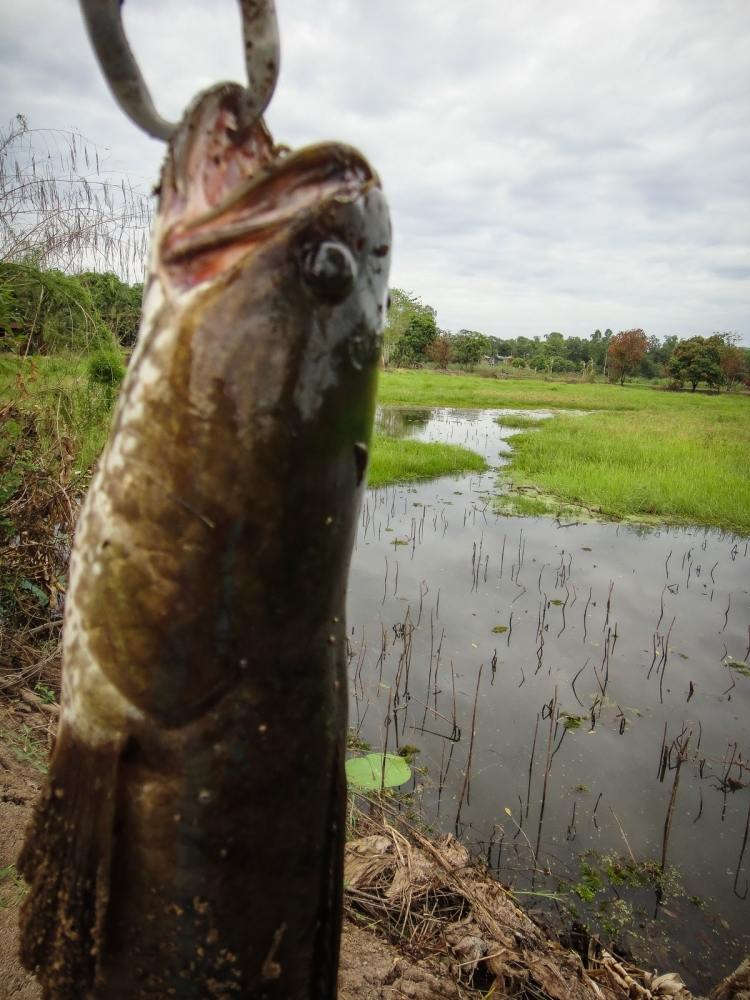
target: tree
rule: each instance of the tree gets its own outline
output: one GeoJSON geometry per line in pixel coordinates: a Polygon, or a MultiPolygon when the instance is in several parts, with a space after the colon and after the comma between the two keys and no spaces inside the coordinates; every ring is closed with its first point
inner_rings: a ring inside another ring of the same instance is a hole
{"type": "Polygon", "coordinates": [[[451,338],[444,333],[439,335],[427,345],[425,352],[426,356],[441,369],[446,369],[453,357],[453,352],[451,338]]]}
{"type": "Polygon", "coordinates": [[[668,366],[670,374],[680,382],[689,381],[694,392],[701,381],[705,381],[710,385],[720,386],[723,376],[721,365],[721,339],[717,337],[705,338],[697,336],[682,341],[675,347],[668,366]]]}
{"type": "Polygon", "coordinates": [[[453,338],[453,352],[455,361],[469,366],[477,364],[484,354],[488,353],[490,346],[488,338],[484,335],[475,331],[463,330],[453,338]]]}
{"type": "Polygon", "coordinates": [[[434,310],[415,313],[411,316],[404,331],[392,348],[390,358],[395,364],[408,367],[418,365],[426,360],[426,350],[429,344],[437,338],[438,334],[434,310]]]}
{"type": "Polygon", "coordinates": [[[747,359],[745,353],[739,348],[735,346],[726,347],[721,353],[720,358],[720,366],[726,383],[729,390],[731,390],[736,382],[739,382],[747,371],[747,359]]]}
{"type": "Polygon", "coordinates": [[[631,374],[638,370],[648,346],[648,338],[642,329],[631,329],[612,336],[609,342],[608,357],[610,379],[619,381],[622,386],[627,375],[631,374]]]}
{"type": "Polygon", "coordinates": [[[415,316],[422,315],[431,316],[434,322],[436,313],[434,308],[422,302],[420,298],[412,293],[399,288],[391,288],[389,292],[389,304],[383,336],[383,365],[387,366],[392,360],[401,364],[393,354],[397,343],[404,335],[411,321],[415,316]]]}

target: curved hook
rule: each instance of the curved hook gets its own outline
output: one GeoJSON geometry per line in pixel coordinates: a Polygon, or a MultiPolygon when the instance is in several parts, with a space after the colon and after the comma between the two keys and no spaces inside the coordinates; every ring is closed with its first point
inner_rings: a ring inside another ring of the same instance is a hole
{"type": "MultiPolygon", "coordinates": [[[[145,82],[139,70],[123,29],[121,10],[124,0],[79,0],[89,37],[108,85],[118,103],[131,120],[152,137],[168,141],[177,129],[177,125],[162,118],[156,110],[145,82]]],[[[245,57],[248,79],[248,100],[246,110],[251,121],[261,118],[273,94],[279,70],[279,35],[274,0],[240,0],[245,57]]]]}

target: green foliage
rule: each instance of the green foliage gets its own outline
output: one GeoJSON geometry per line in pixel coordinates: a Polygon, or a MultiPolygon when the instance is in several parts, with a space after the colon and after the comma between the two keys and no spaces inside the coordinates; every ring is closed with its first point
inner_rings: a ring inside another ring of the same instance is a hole
{"type": "Polygon", "coordinates": [[[393,352],[397,343],[401,340],[414,317],[419,316],[431,317],[434,324],[436,314],[434,309],[425,303],[417,296],[398,288],[394,288],[389,290],[389,303],[385,327],[383,333],[383,363],[387,366],[390,362],[399,363],[393,356],[393,352]]]}
{"type": "Polygon", "coordinates": [[[469,366],[476,365],[484,355],[488,354],[490,350],[490,341],[486,336],[478,332],[465,330],[452,339],[454,360],[458,363],[469,366]]]}
{"type": "Polygon", "coordinates": [[[118,343],[124,347],[132,347],[135,343],[139,326],[143,291],[142,284],[127,285],[112,273],[85,272],[77,276],[79,281],[89,292],[99,315],[111,331],[118,343]]]}
{"type": "Polygon", "coordinates": [[[671,375],[676,379],[689,382],[694,392],[700,382],[704,381],[710,386],[719,386],[723,380],[723,373],[721,367],[721,353],[723,344],[720,337],[714,336],[707,338],[698,336],[681,341],[676,345],[668,366],[671,375]]]}
{"type": "Polygon", "coordinates": [[[131,343],[137,330],[140,311],[141,286],[126,286],[114,275],[70,275],[54,270],[41,270],[32,262],[0,262],[0,349],[26,355],[43,355],[65,353],[84,354],[94,351],[116,351],[119,334],[122,343],[131,343]]]}
{"type": "Polygon", "coordinates": [[[394,345],[391,354],[391,362],[401,367],[410,367],[422,364],[427,360],[427,350],[438,335],[434,313],[422,312],[411,316],[404,331],[394,345]]]}
{"type": "Polygon", "coordinates": [[[121,383],[125,375],[125,367],[120,354],[115,351],[99,351],[91,356],[87,364],[88,378],[93,384],[113,388],[121,383]]]}
{"type": "Polygon", "coordinates": [[[364,792],[380,790],[382,788],[391,788],[399,786],[410,780],[412,772],[410,767],[406,760],[400,755],[372,753],[362,757],[353,757],[346,761],[346,772],[348,784],[356,790],[364,792]]]}

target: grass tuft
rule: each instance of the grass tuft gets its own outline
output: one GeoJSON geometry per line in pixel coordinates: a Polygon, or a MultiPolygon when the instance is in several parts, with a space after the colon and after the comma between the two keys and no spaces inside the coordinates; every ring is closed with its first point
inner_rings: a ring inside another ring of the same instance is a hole
{"type": "Polygon", "coordinates": [[[380,487],[396,483],[437,477],[471,471],[480,472],[486,469],[487,465],[483,457],[461,446],[438,443],[427,443],[407,438],[396,438],[377,434],[373,436],[371,464],[368,479],[369,487],[380,487]]]}

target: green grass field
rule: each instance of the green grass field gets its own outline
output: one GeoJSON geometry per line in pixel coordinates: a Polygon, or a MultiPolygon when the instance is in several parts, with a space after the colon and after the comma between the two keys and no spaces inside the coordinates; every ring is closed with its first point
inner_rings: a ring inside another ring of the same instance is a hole
{"type": "Polygon", "coordinates": [[[508,407],[591,411],[584,415],[562,414],[514,437],[512,462],[504,472],[516,485],[532,485],[564,502],[590,506],[611,517],[649,521],[699,524],[750,534],[750,396],[736,394],[676,393],[640,386],[489,379],[441,375],[435,372],[382,372],[379,399],[382,404],[497,408],[508,407]]]}

